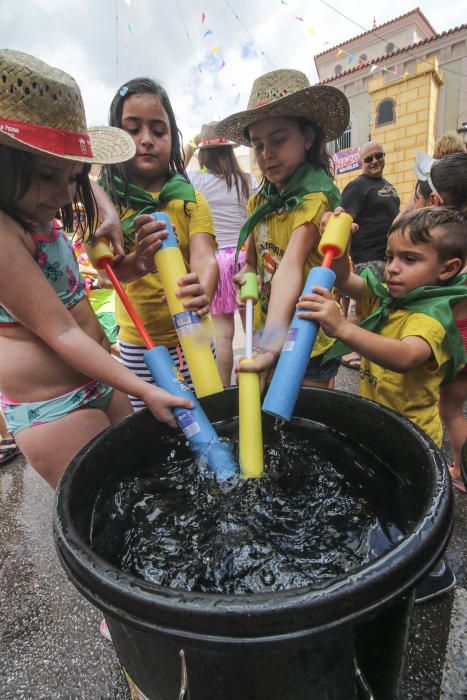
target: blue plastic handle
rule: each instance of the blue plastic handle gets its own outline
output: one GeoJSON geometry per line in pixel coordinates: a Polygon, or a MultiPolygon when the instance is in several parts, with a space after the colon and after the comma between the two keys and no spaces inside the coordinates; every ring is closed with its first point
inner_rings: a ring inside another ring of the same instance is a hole
{"type": "Polygon", "coordinates": [[[161,241],[161,245],[160,249],[172,247],[178,247],[178,241],[172,226],[169,216],[164,212],[155,212],[151,214],[152,218],[158,221],[162,221],[166,224],[166,228],[168,232],[168,236],[161,241]]]}
{"type": "Polygon", "coordinates": [[[166,347],[159,346],[145,352],[144,357],[147,366],[157,385],[170,393],[190,400],[193,404],[193,409],[178,408],[172,409],[178,424],[188,441],[195,456],[205,459],[209,467],[215,474],[219,481],[227,479],[237,472],[237,464],[227,443],[221,441],[194,394],[188,387],[175,366],[166,347]]]}
{"type": "MultiPolygon", "coordinates": [[[[274,416],[287,420],[291,418],[319,328],[319,324],[314,321],[299,318],[296,311],[290,326],[287,339],[282,349],[280,357],[262,407],[263,411],[274,416]]],[[[310,269],[302,294],[310,294],[313,287],[320,286],[331,290],[335,281],[335,273],[328,268],[320,267],[310,269]]]]}

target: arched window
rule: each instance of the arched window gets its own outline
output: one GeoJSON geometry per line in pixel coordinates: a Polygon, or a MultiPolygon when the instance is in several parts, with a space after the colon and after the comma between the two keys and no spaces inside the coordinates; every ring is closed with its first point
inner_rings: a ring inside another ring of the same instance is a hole
{"type": "Polygon", "coordinates": [[[395,114],[395,101],[391,98],[382,100],[377,106],[376,111],[376,120],[375,127],[381,127],[396,121],[395,114]]]}
{"type": "Polygon", "coordinates": [[[346,148],[351,148],[351,143],[352,125],[350,121],[348,126],[342,135],[336,139],[335,144],[335,153],[346,148]]]}
{"type": "Polygon", "coordinates": [[[388,54],[394,53],[395,47],[394,43],[390,42],[386,45],[385,49],[385,53],[388,54]]]}
{"type": "Polygon", "coordinates": [[[337,64],[334,69],[334,71],[335,75],[339,75],[342,73],[343,69],[341,64],[337,64]]]}

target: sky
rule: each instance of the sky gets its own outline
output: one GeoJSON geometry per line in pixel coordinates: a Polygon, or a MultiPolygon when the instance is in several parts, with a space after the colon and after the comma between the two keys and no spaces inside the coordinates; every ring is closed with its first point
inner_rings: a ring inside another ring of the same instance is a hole
{"type": "MultiPolygon", "coordinates": [[[[307,74],[311,84],[318,81],[313,56],[372,28],[374,17],[378,26],[418,6],[407,5],[406,0],[361,0],[357,3],[344,0],[24,0],[0,0],[0,46],[29,53],[73,75],[82,90],[89,126],[106,124],[111,100],[117,89],[131,78],[147,76],[163,84],[169,95],[185,141],[198,133],[202,123],[218,119],[246,108],[253,80],[263,73],[279,68],[296,68],[307,74]]],[[[465,8],[462,3],[441,3],[437,0],[427,0],[418,5],[438,33],[465,23],[465,8]]]]}

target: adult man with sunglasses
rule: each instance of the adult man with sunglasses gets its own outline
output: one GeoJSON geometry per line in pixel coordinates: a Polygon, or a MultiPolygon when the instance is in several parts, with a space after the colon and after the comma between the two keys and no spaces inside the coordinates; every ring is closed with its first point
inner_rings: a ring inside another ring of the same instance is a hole
{"type": "MultiPolygon", "coordinates": [[[[399,212],[400,200],[395,189],[388,181],[383,178],[383,172],[385,164],[385,154],[382,146],[379,142],[369,141],[361,148],[360,155],[362,174],[346,186],[342,193],[341,204],[345,211],[351,215],[359,227],[357,233],[353,234],[351,240],[351,256],[357,275],[365,268],[369,266],[382,281],[384,273],[387,233],[392,222],[399,212]]],[[[355,369],[359,368],[359,357],[356,352],[343,357],[342,362],[345,366],[355,369]]]]}

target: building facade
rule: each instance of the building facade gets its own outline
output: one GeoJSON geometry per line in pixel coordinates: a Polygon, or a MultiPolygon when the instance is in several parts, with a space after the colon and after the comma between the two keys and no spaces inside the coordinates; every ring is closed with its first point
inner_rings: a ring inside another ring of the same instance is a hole
{"type": "Polygon", "coordinates": [[[417,149],[432,153],[435,139],[448,131],[456,131],[465,137],[467,132],[467,25],[462,25],[438,35],[420,9],[416,9],[315,56],[315,62],[321,84],[330,84],[345,92],[350,104],[350,124],[343,136],[336,142],[328,144],[342,170],[336,177],[340,189],[361,173],[356,164],[358,149],[369,140],[381,141],[386,153],[385,177],[395,186],[403,203],[410,196],[416,182],[412,167],[417,149]]]}

